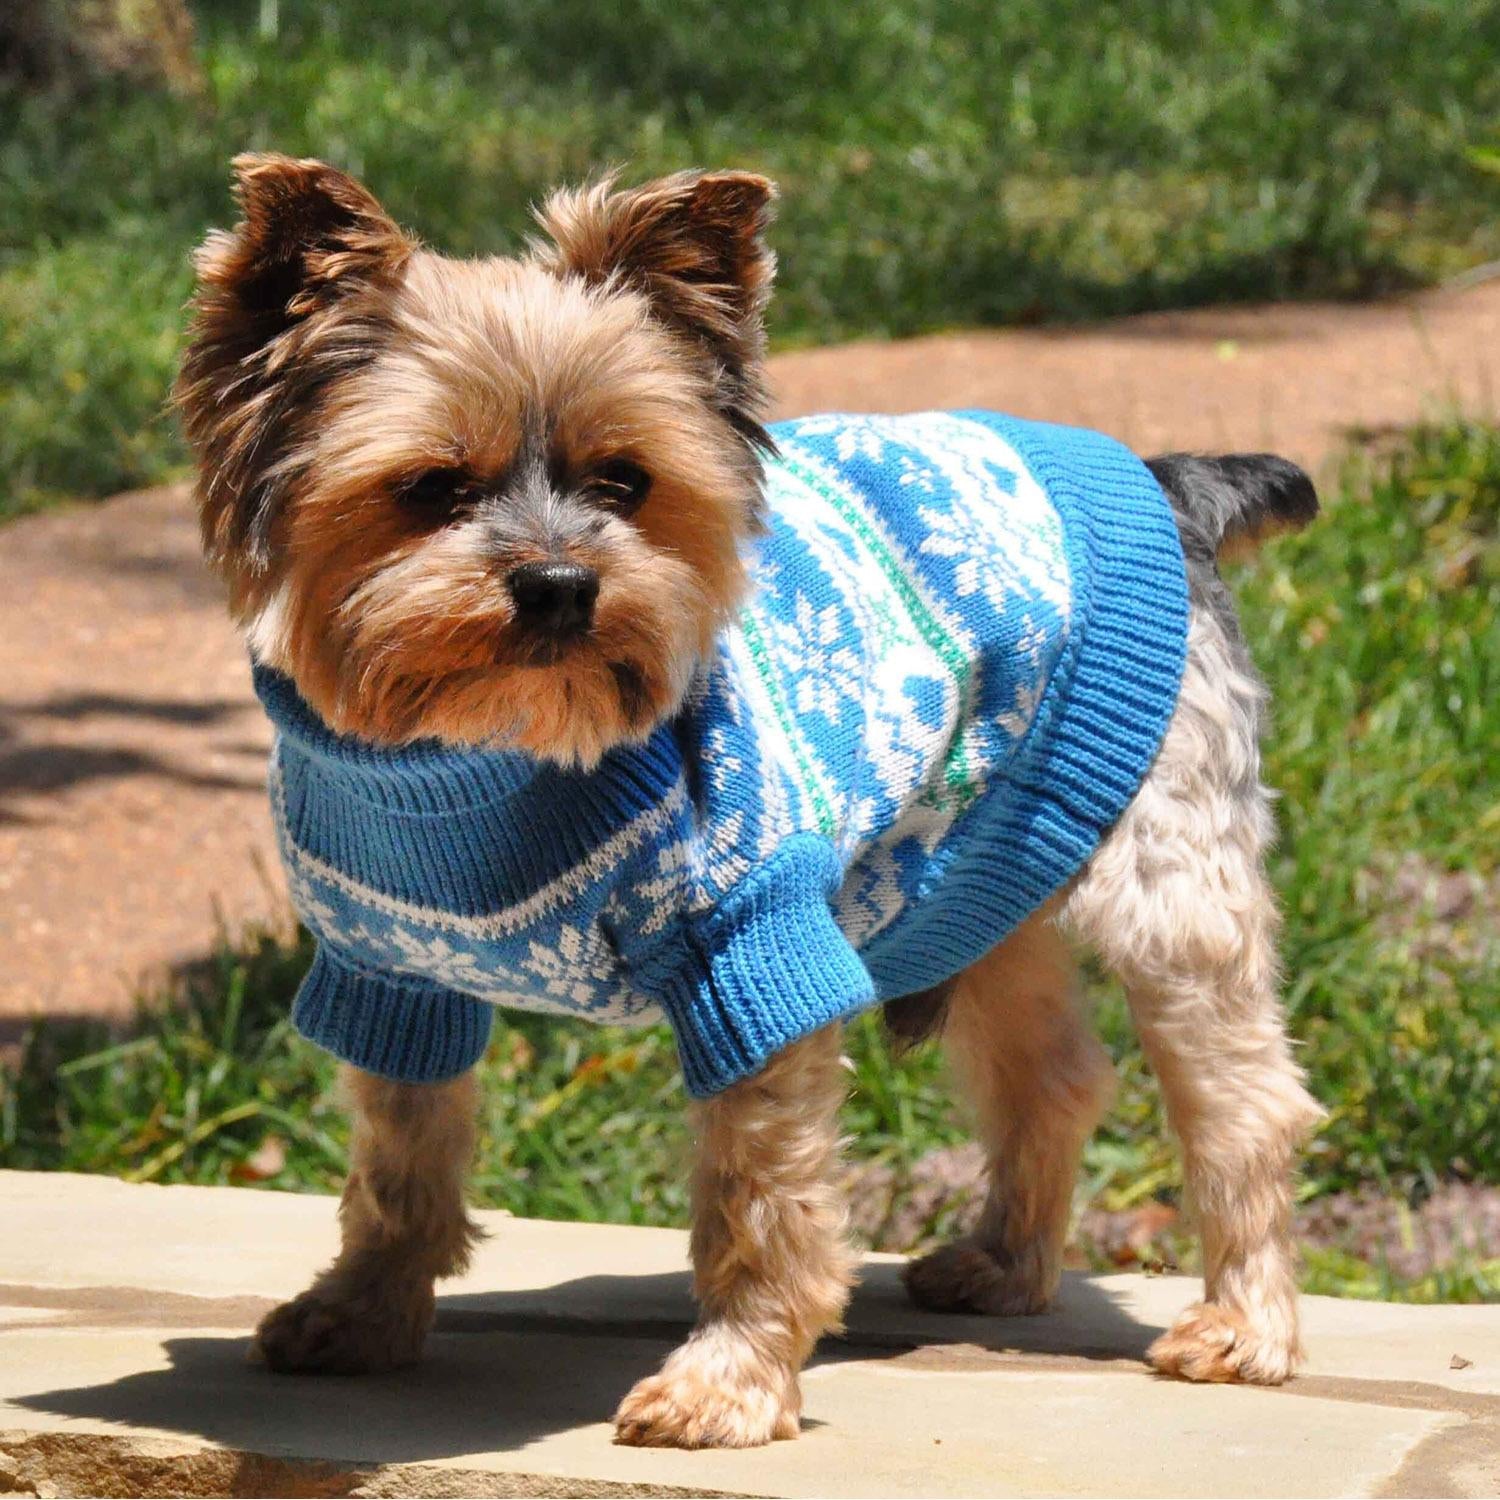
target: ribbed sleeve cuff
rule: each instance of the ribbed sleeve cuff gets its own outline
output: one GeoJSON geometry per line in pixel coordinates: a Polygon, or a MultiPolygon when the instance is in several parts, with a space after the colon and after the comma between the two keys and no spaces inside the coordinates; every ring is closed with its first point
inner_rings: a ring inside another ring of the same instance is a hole
{"type": "Polygon", "coordinates": [[[322,944],[297,996],[292,1019],[299,1033],[340,1059],[373,1074],[404,1083],[438,1082],[458,1076],[476,1064],[486,1050],[494,1013],[491,1005],[422,980],[374,974],[343,962],[322,944]]]}
{"type": "Polygon", "coordinates": [[[797,839],[734,892],[724,907],[686,934],[689,957],[648,986],[674,1028],[687,1092],[699,1099],[755,1074],[783,1047],[872,1003],[873,980],[837,925],[829,905],[829,891],[838,874],[832,850],[820,840],[797,839]]]}

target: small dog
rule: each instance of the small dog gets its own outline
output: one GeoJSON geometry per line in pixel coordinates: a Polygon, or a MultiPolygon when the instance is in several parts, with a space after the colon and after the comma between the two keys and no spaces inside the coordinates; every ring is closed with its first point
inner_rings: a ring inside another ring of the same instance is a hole
{"type": "Polygon", "coordinates": [[[257,684],[281,731],[272,786],[295,899],[321,944],[297,1023],[342,1056],[355,1119],[339,1257],[310,1289],[263,1320],[256,1347],[273,1370],[367,1372],[415,1360],[434,1314],[434,1280],[462,1270],[475,1237],[461,1186],[473,1144],[473,1075],[496,998],[615,1018],[668,1012],[697,1102],[692,1254],[701,1319],[686,1343],[624,1398],[615,1420],[624,1443],[752,1446],[799,1431],[799,1372],[821,1332],[837,1327],[855,1266],[836,1190],[841,1018],[877,1000],[900,1035],[941,1030],[988,1147],[988,1197],[974,1233],[908,1266],[908,1290],[921,1306],[1008,1315],[1044,1310],[1056,1293],[1078,1157],[1110,1094],[1111,1069],[1079,1006],[1067,938],[1091,947],[1119,976],[1164,1093],[1202,1225],[1206,1294],[1149,1351],[1158,1371],[1195,1380],[1283,1382],[1299,1357],[1290,1214],[1293,1153],[1319,1115],[1291,1055],[1277,996],[1276,907],[1262,868],[1272,824],[1257,751],[1263,696],[1214,561],[1221,545],[1312,518],[1317,502],[1305,474],[1269,456],[1137,460],[1099,438],[984,415],[810,420],[775,438],[761,425],[772,184],[746,172],[682,174],[623,191],[609,182],[552,196],[538,217],[544,234],[517,258],[458,262],[421,249],[357,182],[325,164],[264,154],[235,162],[243,221],[200,248],[194,322],[176,396],[196,458],[204,544],[257,659],[257,684]],[[1000,666],[954,654],[979,620],[1020,622],[1000,666]],[[865,568],[835,604],[813,609],[795,577],[810,558],[824,579],[865,568]],[[838,740],[849,782],[828,793],[800,738],[838,740]],[[778,591],[798,606],[758,635],[747,602],[778,591]],[[886,654],[878,672],[842,642],[855,617],[886,654]],[[1076,528],[1072,481],[1071,464],[1104,496],[1076,528]],[[1124,561],[1094,581],[1076,532],[1124,561]],[[856,514],[841,475],[856,475],[886,511],[856,514]],[[872,705],[857,736],[837,736],[849,703],[872,705]],[[900,807],[882,809],[890,767],[902,771],[900,807]]]}

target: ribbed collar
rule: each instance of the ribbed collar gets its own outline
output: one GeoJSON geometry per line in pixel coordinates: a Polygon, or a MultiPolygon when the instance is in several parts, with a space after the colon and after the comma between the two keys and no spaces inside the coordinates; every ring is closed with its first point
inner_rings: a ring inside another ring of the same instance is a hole
{"type": "Polygon", "coordinates": [[[510,796],[533,784],[542,768],[538,760],[523,750],[484,750],[449,747],[434,739],[421,740],[393,749],[332,731],[302,698],[290,677],[255,661],[252,666],[254,688],[278,732],[310,760],[327,764],[342,779],[358,784],[381,800],[403,805],[441,788],[443,802],[449,806],[510,796]]]}

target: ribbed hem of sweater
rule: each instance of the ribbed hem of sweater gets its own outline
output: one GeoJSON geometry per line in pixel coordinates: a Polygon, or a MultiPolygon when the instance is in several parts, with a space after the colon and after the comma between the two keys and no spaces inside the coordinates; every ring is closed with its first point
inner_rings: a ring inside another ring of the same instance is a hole
{"type": "Polygon", "coordinates": [[[299,1033],[343,1061],[374,1074],[403,1083],[433,1083],[456,1077],[474,1066],[484,1054],[492,1027],[494,1006],[419,979],[376,974],[343,962],[321,944],[295,1001],[292,1020],[299,1033]]]}
{"type": "Polygon", "coordinates": [[[686,1089],[695,1098],[708,1097],[757,1072],[785,1046],[870,1004],[875,994],[870,975],[838,927],[828,901],[840,873],[832,849],[820,840],[800,835],[789,840],[765,866],[737,889],[731,903],[685,934],[691,957],[652,979],[637,974],[666,1015],[675,1033],[686,1089]]]}
{"type": "Polygon", "coordinates": [[[997,823],[984,799],[952,831],[953,854],[935,910],[914,914],[926,924],[920,935],[899,919],[861,949],[883,999],[929,987],[939,966],[951,976],[979,958],[1079,873],[1135,795],[1154,761],[1177,703],[1186,655],[1188,592],[1180,541],[1168,502],[1144,462],[1119,443],[1097,432],[1027,423],[982,410],[954,413],[998,433],[1019,454],[1062,518],[1073,592],[1070,640],[1048,683],[1025,742],[1004,773],[1011,788],[999,802],[1007,811],[997,823]]]}

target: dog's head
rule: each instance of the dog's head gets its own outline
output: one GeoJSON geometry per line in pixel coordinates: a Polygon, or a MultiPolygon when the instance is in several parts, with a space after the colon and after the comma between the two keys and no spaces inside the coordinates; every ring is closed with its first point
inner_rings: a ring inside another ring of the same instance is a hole
{"type": "Polygon", "coordinates": [[[775,264],[763,238],[775,189],[748,173],[682,174],[619,192],[609,182],[552,196],[538,215],[544,232],[520,258],[454,261],[423,249],[350,177],[322,163],[262,155],[235,162],[242,222],[201,246],[193,324],[176,394],[196,460],[204,546],[261,661],[287,672],[330,727],[390,746],[429,736],[460,745],[514,746],[557,761],[591,764],[614,743],[641,737],[679,705],[695,669],[745,590],[742,545],[758,525],[764,409],[762,316],[775,264]]]}

